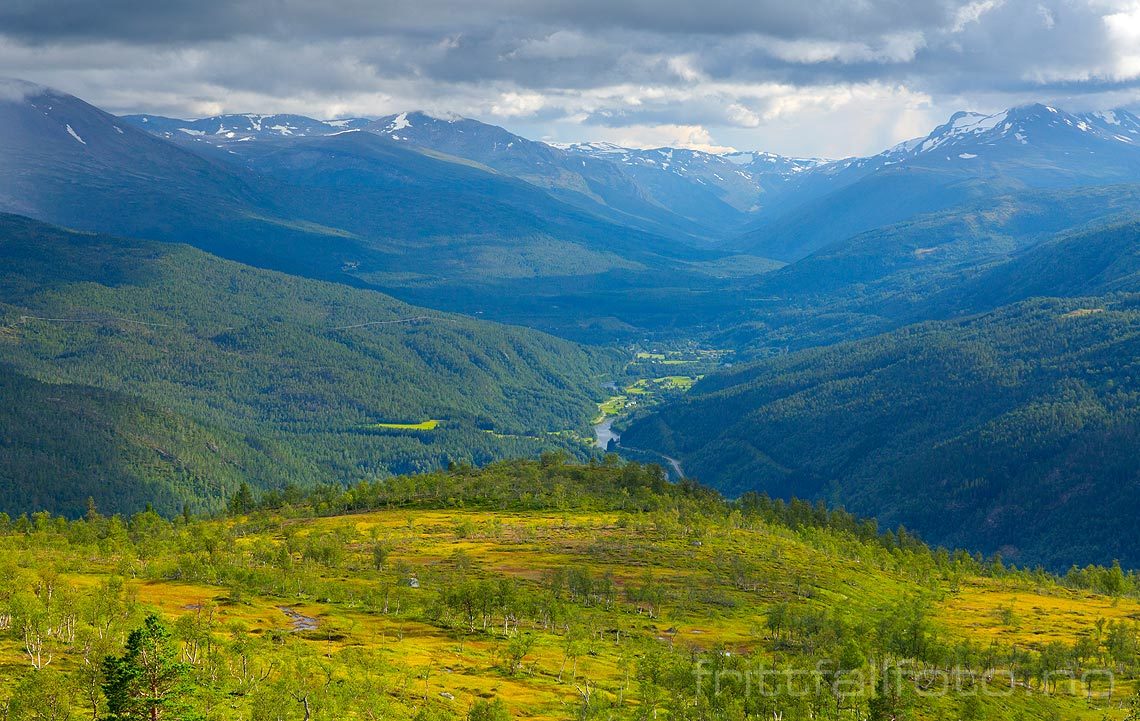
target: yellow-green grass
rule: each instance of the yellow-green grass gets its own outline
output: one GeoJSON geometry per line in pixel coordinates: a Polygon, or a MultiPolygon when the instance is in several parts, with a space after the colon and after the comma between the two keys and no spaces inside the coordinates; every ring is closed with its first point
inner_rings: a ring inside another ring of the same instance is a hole
{"type": "Polygon", "coordinates": [[[700,380],[703,376],[666,376],[653,379],[653,383],[657,384],[665,388],[683,391],[689,391],[695,383],[700,380]]]}
{"type": "MultiPolygon", "coordinates": [[[[227,552],[247,557],[259,543],[280,547],[288,535],[303,539],[333,533],[345,539],[346,559],[342,567],[300,566],[335,584],[345,598],[354,599],[397,582],[392,572],[373,569],[369,554],[373,543],[389,546],[388,570],[401,565],[425,582],[420,589],[405,588],[405,611],[382,613],[349,600],[332,602],[310,596],[251,594],[233,602],[227,586],[166,580],[167,551],[144,562],[58,547],[27,549],[23,541],[0,545],[0,563],[14,563],[30,574],[29,564],[53,563],[65,570],[65,583],[87,591],[125,569],[138,576],[127,583],[140,602],[172,621],[208,606],[217,614],[219,630],[239,625],[256,636],[282,632],[327,660],[338,674],[352,675],[358,654],[366,654],[410,716],[423,699],[461,714],[479,697],[502,697],[516,718],[561,719],[572,717],[577,684],[587,679],[605,694],[622,689],[636,646],[618,644],[614,630],[638,642],[706,650],[721,647],[737,652],[762,650],[769,637],[764,615],[774,602],[790,602],[825,610],[852,623],[919,595],[934,599],[936,622],[949,639],[995,640],[1032,647],[1056,640],[1070,643],[1093,628],[1098,619],[1136,619],[1140,603],[1054,588],[1019,586],[985,577],[956,582],[915,578],[887,551],[826,530],[796,530],[759,523],[751,527],[695,523],[660,513],[392,509],[325,518],[271,518],[245,531],[247,518],[210,522],[206,526],[232,533],[227,552]],[[496,667],[505,639],[495,631],[470,633],[462,628],[434,625],[416,608],[436,591],[432,579],[464,558],[472,578],[510,578],[536,591],[552,569],[573,567],[611,576],[621,591],[650,580],[666,590],[664,603],[653,612],[620,599],[617,611],[581,610],[603,632],[577,660],[577,680],[567,670],[560,682],[564,641],[558,630],[526,627],[537,639],[521,674],[511,676],[496,667]],[[317,632],[295,633],[282,605],[319,621],[317,632]],[[746,569],[742,579],[729,578],[728,560],[738,558],[746,569]],[[1002,624],[1002,608],[1012,608],[1017,625],[1002,624]]],[[[1044,700],[1035,691],[986,702],[1033,719],[1044,700]]],[[[18,640],[12,637],[0,643],[0,674],[26,666],[18,640]]],[[[1066,719],[1101,719],[1105,711],[1076,699],[1061,699],[1066,719]]],[[[933,702],[917,719],[954,718],[950,702],[933,702]]],[[[63,653],[56,666],[69,669],[76,661],[63,653]]]]}
{"type": "Polygon", "coordinates": [[[436,419],[430,419],[416,423],[411,422],[407,423],[379,422],[371,424],[367,427],[375,429],[410,430],[411,431],[431,431],[436,429],[443,421],[436,419]]]}
{"type": "Polygon", "coordinates": [[[599,423],[607,417],[616,416],[622,413],[625,409],[628,402],[628,396],[624,395],[615,395],[598,404],[599,415],[594,418],[594,424],[599,423]]]}
{"type": "Polygon", "coordinates": [[[599,423],[607,417],[619,416],[627,410],[632,404],[642,405],[656,400],[655,394],[664,391],[688,391],[703,376],[692,376],[675,375],[652,378],[646,378],[640,379],[625,387],[622,394],[614,395],[598,404],[599,414],[594,418],[593,423],[599,423]]]}
{"type": "Polygon", "coordinates": [[[1115,599],[1083,591],[1055,588],[1047,590],[1019,587],[1015,584],[992,579],[973,579],[948,595],[940,606],[940,615],[947,626],[957,632],[980,641],[1035,646],[1055,641],[1070,642],[1080,634],[1092,632],[1099,618],[1108,621],[1140,621],[1140,603],[1132,599],[1115,599]]]}

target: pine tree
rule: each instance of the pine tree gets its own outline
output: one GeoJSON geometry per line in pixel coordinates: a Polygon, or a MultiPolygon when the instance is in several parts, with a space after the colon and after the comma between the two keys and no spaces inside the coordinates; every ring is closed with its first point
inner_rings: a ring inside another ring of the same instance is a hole
{"type": "Polygon", "coordinates": [[[92,522],[98,521],[101,517],[95,501],[93,497],[89,496],[87,500],[87,503],[85,516],[87,521],[92,522]]]}
{"type": "Polygon", "coordinates": [[[229,505],[229,509],[232,514],[242,514],[250,511],[255,507],[255,502],[250,487],[246,482],[242,482],[237,492],[231,499],[229,505]]]}
{"type": "Polygon", "coordinates": [[[171,641],[171,633],[153,613],[146,617],[143,626],[129,634],[124,655],[118,657],[108,656],[103,663],[104,680],[103,689],[109,711],[107,721],[158,721],[162,719],[182,719],[187,717],[183,711],[185,691],[186,665],[178,661],[176,651],[171,641]]]}

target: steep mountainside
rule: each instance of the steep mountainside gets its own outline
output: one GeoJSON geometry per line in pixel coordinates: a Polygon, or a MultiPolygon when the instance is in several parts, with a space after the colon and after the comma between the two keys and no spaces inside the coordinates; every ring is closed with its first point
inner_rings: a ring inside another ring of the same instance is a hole
{"type": "Polygon", "coordinates": [[[746,300],[733,321],[726,320],[716,342],[758,354],[823,344],[870,335],[918,321],[984,311],[1033,296],[1099,294],[1121,287],[1085,282],[1099,269],[1078,253],[1068,260],[1032,261],[1032,257],[1059,243],[1068,248],[1086,247],[1088,253],[1127,262],[1137,241],[1135,231],[1128,223],[1140,213],[1140,185],[1121,185],[1058,191],[1029,191],[986,199],[856,235],[826,247],[752,283],[746,300]]]}
{"type": "Polygon", "coordinates": [[[230,141],[246,142],[256,139],[294,136],[298,137],[331,135],[336,133],[368,126],[372,121],[362,118],[324,121],[293,114],[262,115],[258,114],[231,114],[191,120],[185,120],[153,115],[139,114],[120,117],[124,122],[169,140],[192,140],[221,146],[230,141]]]}
{"type": "Polygon", "coordinates": [[[948,289],[933,300],[936,305],[961,312],[971,312],[1037,296],[1076,296],[1140,290],[1140,219],[1123,225],[1109,225],[1082,232],[1068,232],[1031,247],[1004,263],[991,268],[964,284],[948,289]]]}
{"type": "Polygon", "coordinates": [[[251,176],[215,165],[187,151],[156,138],[72,96],[31,84],[3,79],[0,99],[0,180],[0,210],[25,214],[76,227],[123,231],[145,236],[185,239],[206,233],[218,234],[227,223],[247,221],[258,201],[251,176]]]}
{"type": "Polygon", "coordinates": [[[403,145],[468,160],[538,186],[565,202],[617,222],[660,234],[703,241],[727,238],[757,211],[778,203],[798,175],[827,163],[821,159],[790,158],[763,152],[734,152],[719,154],[676,148],[640,150],[603,143],[553,145],[524,138],[499,127],[457,116],[441,117],[422,112],[405,112],[373,120],[359,118],[327,121],[291,115],[224,115],[189,121],[150,115],[123,116],[122,120],[208,157],[225,159],[237,143],[274,139],[325,136],[361,129],[403,145]]]}
{"type": "Polygon", "coordinates": [[[728,228],[738,226],[745,219],[740,212],[698,184],[677,179],[672,194],[659,193],[607,158],[578,154],[518,136],[502,128],[459,116],[439,117],[423,112],[406,112],[373,120],[357,119],[322,121],[296,116],[227,115],[188,121],[145,115],[123,117],[124,121],[206,156],[222,159],[240,143],[261,140],[335,135],[353,130],[363,130],[404,147],[469,161],[499,173],[526,181],[564,202],[617,223],[691,241],[712,236],[723,237],[728,228]]]}
{"type": "MultiPolygon", "coordinates": [[[[284,472],[286,477],[300,478],[313,470],[304,461],[276,458],[273,450],[232,432],[195,421],[186,416],[132,396],[81,385],[45,383],[29,378],[0,362],[0,508],[13,515],[50,509],[76,518],[84,512],[91,497],[107,512],[133,513],[149,504],[167,514],[178,513],[184,504],[197,511],[215,508],[247,478],[284,472]]],[[[9,339],[0,340],[0,351],[9,339]]]]}
{"type": "MultiPolygon", "coordinates": [[[[8,384],[5,405],[15,404],[18,393],[76,399],[74,415],[93,407],[104,436],[122,439],[131,452],[114,457],[144,479],[186,471],[188,480],[170,480],[171,496],[213,507],[240,476],[261,487],[354,479],[366,475],[438,467],[452,461],[480,462],[552,448],[585,452],[579,440],[595,412],[601,377],[614,370],[615,359],[532,331],[504,327],[412,307],[378,293],[287,276],[220,260],[188,247],[68,232],[14,216],[1,216],[0,227],[0,360],[39,384],[8,384]],[[216,452],[241,471],[210,476],[195,437],[238,450],[216,452]],[[113,419],[136,417],[143,408],[156,409],[155,427],[125,428],[113,419]],[[135,461],[139,444],[166,448],[149,459],[161,467],[153,473],[135,461]],[[177,431],[185,442],[172,448],[157,440],[177,431]],[[40,384],[72,384],[57,393],[40,384]]],[[[59,462],[72,468],[57,481],[68,486],[98,435],[59,462]]],[[[20,412],[51,416],[35,422],[48,428],[67,421],[50,402],[20,412]]],[[[84,488],[111,462],[103,459],[94,465],[84,488]]],[[[138,507],[143,492],[118,497],[138,507]]],[[[74,494],[61,489],[60,498],[74,500],[74,494]]]]}
{"type": "Polygon", "coordinates": [[[564,146],[573,156],[605,160],[620,166],[658,201],[694,218],[706,217],[706,222],[719,220],[700,207],[725,204],[736,210],[735,214],[721,213],[719,219],[727,231],[746,221],[750,215],[767,207],[799,173],[823,164],[824,160],[791,158],[763,152],[734,152],[719,154],[680,148],[635,149],[604,143],[582,143],[564,146]]]}
{"type": "Polygon", "coordinates": [[[1139,444],[1140,295],[1031,301],[965,320],[918,325],[866,340],[795,353],[705,378],[685,399],[637,421],[622,437],[623,445],[659,451],[681,459],[687,473],[735,494],[757,489],[781,496],[821,496],[890,525],[903,523],[932,542],[1002,552],[1023,562],[1060,566],[1092,560],[1140,565],[1140,546],[1129,528],[1140,507],[1139,444]]]}

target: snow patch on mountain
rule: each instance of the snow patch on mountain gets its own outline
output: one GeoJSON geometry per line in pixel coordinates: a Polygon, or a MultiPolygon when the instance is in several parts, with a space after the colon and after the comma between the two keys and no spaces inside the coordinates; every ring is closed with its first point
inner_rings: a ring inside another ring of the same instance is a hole
{"type": "Polygon", "coordinates": [[[924,139],[914,152],[922,153],[932,151],[947,144],[956,144],[964,139],[986,134],[1006,122],[1008,115],[1008,111],[990,115],[984,115],[976,113],[964,112],[955,113],[948,123],[936,129],[931,135],[924,139]]]}
{"type": "Polygon", "coordinates": [[[81,144],[86,145],[87,144],[72,127],[70,124],[66,124],[66,130],[68,134],[81,144]]]}
{"type": "Polygon", "coordinates": [[[386,132],[396,132],[412,126],[408,119],[406,111],[397,115],[395,119],[386,127],[386,132]]]}

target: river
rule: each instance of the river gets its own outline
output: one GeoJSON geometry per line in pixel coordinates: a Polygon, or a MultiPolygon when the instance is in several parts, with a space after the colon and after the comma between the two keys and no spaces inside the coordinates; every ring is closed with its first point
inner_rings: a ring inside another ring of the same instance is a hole
{"type": "MultiPolygon", "coordinates": [[[[620,435],[613,430],[612,426],[615,419],[614,417],[607,417],[593,426],[595,437],[595,446],[603,450],[608,450],[610,441],[620,444],[620,435]]],[[[677,480],[684,479],[684,471],[679,461],[671,457],[661,454],[657,454],[669,464],[673,471],[677,480]]]]}
{"type": "Polygon", "coordinates": [[[683,468],[678,460],[662,454],[662,456],[670,465],[674,471],[677,477],[677,480],[682,480],[685,478],[683,468]]]}
{"type": "Polygon", "coordinates": [[[616,443],[620,441],[620,435],[613,431],[612,427],[615,417],[606,417],[600,422],[594,425],[593,429],[596,437],[595,446],[603,450],[608,450],[610,440],[616,443]]]}

